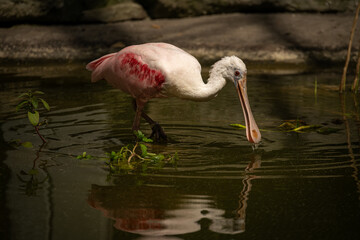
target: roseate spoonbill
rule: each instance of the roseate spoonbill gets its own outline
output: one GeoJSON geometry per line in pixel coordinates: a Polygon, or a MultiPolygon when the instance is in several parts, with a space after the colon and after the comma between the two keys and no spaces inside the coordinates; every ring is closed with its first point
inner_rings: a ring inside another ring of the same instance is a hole
{"type": "Polygon", "coordinates": [[[94,82],[104,79],[114,87],[119,89],[129,94],[135,99],[134,104],[136,111],[135,117],[132,128],[134,130],[138,130],[140,126],[140,120],[142,116],[147,122],[153,126],[151,136],[158,139],[162,138],[166,140],[166,136],[159,124],[152,120],[148,115],[143,112],[144,105],[152,98],[159,97],[176,97],[196,101],[207,101],[215,97],[218,93],[225,85],[227,80],[234,84],[238,94],[243,110],[246,127],[246,135],[249,142],[254,143],[259,143],[261,139],[261,135],[257,125],[253,117],[249,103],[247,93],[246,83],[247,79],[247,70],[245,65],[242,60],[235,56],[228,56],[223,58],[214,64],[210,71],[210,76],[206,84],[202,79],[201,72],[201,66],[197,59],[183,50],[173,45],[165,43],[147,43],[145,44],[129,46],[116,53],[106,55],[87,64],[86,68],[92,72],[91,80],[94,82]]]}

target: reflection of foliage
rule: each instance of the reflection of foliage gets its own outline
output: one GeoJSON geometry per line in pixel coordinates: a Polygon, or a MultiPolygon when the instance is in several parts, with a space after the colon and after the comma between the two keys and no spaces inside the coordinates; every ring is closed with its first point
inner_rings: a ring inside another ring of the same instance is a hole
{"type": "Polygon", "coordinates": [[[17,147],[22,146],[26,148],[33,148],[33,144],[30,142],[29,141],[23,142],[19,139],[14,139],[16,140],[12,140],[9,142],[10,146],[12,146],[16,148],[17,147]]]}
{"type": "Polygon", "coordinates": [[[152,142],[152,140],[145,137],[141,131],[135,131],[135,133],[137,140],[135,144],[129,144],[123,147],[117,152],[113,151],[107,154],[107,158],[106,163],[109,166],[110,174],[116,174],[134,172],[147,172],[149,171],[163,168],[166,164],[170,164],[171,166],[175,166],[177,162],[178,158],[177,152],[176,154],[166,156],[162,154],[157,154],[148,152],[148,147],[144,144],[147,143],[152,142]]]}
{"type": "Polygon", "coordinates": [[[33,168],[30,171],[26,172],[22,170],[17,176],[18,178],[24,185],[21,185],[20,188],[25,191],[25,194],[29,196],[34,196],[36,195],[36,191],[41,188],[41,186],[44,182],[48,180],[49,176],[48,175],[43,178],[45,179],[39,180],[38,177],[39,172],[37,169],[33,168]],[[26,178],[23,177],[27,176],[26,177],[26,178]]]}
{"type": "Polygon", "coordinates": [[[42,98],[38,97],[39,95],[43,95],[44,93],[40,91],[32,91],[30,90],[26,93],[21,94],[18,98],[22,99],[21,100],[20,102],[16,107],[16,111],[23,109],[28,112],[27,113],[28,119],[30,123],[34,126],[36,132],[43,142],[47,142],[46,141],[39,131],[39,127],[45,124],[47,124],[47,120],[46,119],[40,122],[40,115],[38,110],[39,106],[40,101],[41,102],[44,108],[48,111],[50,111],[50,107],[48,103],[42,98]]]}
{"type": "Polygon", "coordinates": [[[17,175],[18,179],[24,184],[19,187],[23,190],[24,190],[25,194],[29,196],[35,196],[38,189],[40,189],[42,184],[47,181],[50,177],[47,171],[47,161],[41,162],[41,163],[37,166],[46,172],[46,176],[41,180],[39,180],[39,172],[37,168],[36,169],[36,164],[40,156],[40,152],[45,144],[44,142],[40,147],[36,153],[36,157],[33,161],[33,165],[31,169],[27,172],[23,170],[18,174],[17,175]]]}

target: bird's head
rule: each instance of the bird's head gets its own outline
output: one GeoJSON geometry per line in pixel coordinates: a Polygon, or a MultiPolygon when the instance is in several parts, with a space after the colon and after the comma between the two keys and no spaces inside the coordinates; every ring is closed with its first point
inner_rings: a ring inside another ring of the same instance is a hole
{"type": "Polygon", "coordinates": [[[242,107],[244,115],[246,127],[246,133],[248,141],[252,143],[259,143],[261,140],[261,134],[257,125],[254,119],[250,106],[247,94],[247,85],[246,87],[247,79],[247,71],[246,66],[242,60],[235,56],[229,56],[223,58],[217,62],[213,65],[211,70],[211,74],[218,74],[229,81],[233,83],[238,93],[239,97],[242,107]]]}

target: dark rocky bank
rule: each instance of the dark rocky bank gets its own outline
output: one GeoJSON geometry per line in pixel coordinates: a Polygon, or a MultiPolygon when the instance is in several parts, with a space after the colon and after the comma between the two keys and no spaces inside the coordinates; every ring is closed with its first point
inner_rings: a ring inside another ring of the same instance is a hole
{"type": "MultiPolygon", "coordinates": [[[[64,0],[0,0],[0,62],[59,61],[86,61],[110,52],[118,51],[125,46],[147,42],[168,42],[183,48],[203,60],[213,61],[225,55],[235,54],[246,60],[294,63],[340,63],[345,59],[355,7],[355,2],[350,0],[338,1],[312,0],[207,0],[201,1],[181,0],[177,1],[165,0],[140,0],[136,1],[124,0],[80,0],[76,1],[64,0]]],[[[359,34],[355,34],[354,49],[358,49],[359,34]]]]}

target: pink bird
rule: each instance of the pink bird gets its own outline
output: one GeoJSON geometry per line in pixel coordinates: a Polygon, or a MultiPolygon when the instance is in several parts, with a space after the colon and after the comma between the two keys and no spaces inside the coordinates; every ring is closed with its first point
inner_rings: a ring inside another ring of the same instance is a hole
{"type": "Polygon", "coordinates": [[[153,132],[150,137],[155,137],[157,140],[162,139],[166,140],[166,136],[160,125],[151,119],[147,114],[143,112],[144,105],[152,98],[167,97],[178,97],[182,99],[197,101],[207,101],[215,97],[228,81],[232,82],[235,86],[243,109],[246,127],[246,135],[249,142],[254,143],[259,143],[261,139],[261,135],[252,113],[248,99],[246,86],[247,76],[247,70],[245,65],[242,60],[235,56],[227,56],[216,62],[211,68],[209,78],[205,84],[201,75],[201,66],[197,59],[183,50],[173,45],[165,43],[148,43],[144,44],[129,46],[116,53],[106,55],[87,64],[86,68],[92,72],[91,80],[94,82],[104,79],[114,87],[119,89],[129,94],[135,99],[134,104],[136,111],[135,117],[132,128],[134,130],[139,130],[141,117],[145,119],[152,127],[153,132]]]}

